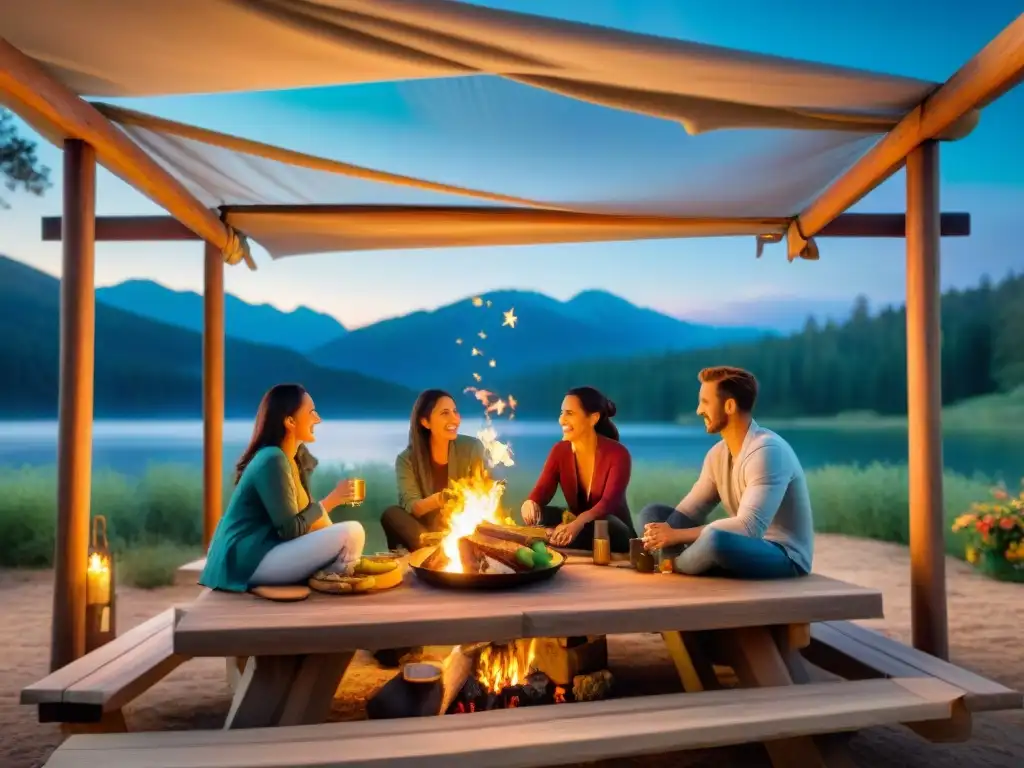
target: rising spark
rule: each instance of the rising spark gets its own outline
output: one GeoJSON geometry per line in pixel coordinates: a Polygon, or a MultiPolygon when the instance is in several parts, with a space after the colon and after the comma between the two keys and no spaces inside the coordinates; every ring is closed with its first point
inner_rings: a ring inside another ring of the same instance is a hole
{"type": "Polygon", "coordinates": [[[514,308],[513,308],[503,313],[504,319],[502,325],[502,327],[508,326],[514,329],[518,319],[514,312],[514,308]]]}

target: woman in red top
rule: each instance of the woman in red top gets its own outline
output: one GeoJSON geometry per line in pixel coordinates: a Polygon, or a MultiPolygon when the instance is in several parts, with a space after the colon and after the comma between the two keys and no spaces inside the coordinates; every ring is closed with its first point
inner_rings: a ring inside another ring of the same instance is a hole
{"type": "Polygon", "coordinates": [[[612,552],[629,552],[629,539],[637,537],[626,501],[626,490],[630,479],[631,459],[629,452],[619,441],[618,431],[611,419],[616,413],[615,404],[593,387],[578,387],[569,391],[563,400],[559,421],[564,439],[552,448],[536,485],[520,510],[525,525],[556,526],[549,543],[558,546],[592,550],[594,520],[607,519],[612,552]],[[569,510],[577,517],[572,522],[562,523],[562,508],[548,506],[560,486],[569,510]]]}

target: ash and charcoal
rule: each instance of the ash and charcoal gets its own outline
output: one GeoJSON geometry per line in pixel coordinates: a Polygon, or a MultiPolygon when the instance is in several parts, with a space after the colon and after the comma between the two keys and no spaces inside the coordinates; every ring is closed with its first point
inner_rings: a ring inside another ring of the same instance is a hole
{"type": "Polygon", "coordinates": [[[564,689],[556,685],[544,672],[534,672],[529,675],[523,684],[508,686],[498,693],[488,691],[477,678],[471,677],[466,681],[458,695],[447,710],[447,714],[453,714],[511,708],[538,706],[558,703],[569,700],[564,689]]]}
{"type": "Polygon", "coordinates": [[[572,688],[558,685],[544,673],[539,671],[531,673],[523,684],[508,686],[498,693],[491,692],[475,677],[468,678],[462,688],[449,707],[446,714],[456,714],[512,708],[527,707],[608,699],[612,690],[613,678],[609,670],[601,670],[592,674],[578,675],[574,678],[572,688]]]}

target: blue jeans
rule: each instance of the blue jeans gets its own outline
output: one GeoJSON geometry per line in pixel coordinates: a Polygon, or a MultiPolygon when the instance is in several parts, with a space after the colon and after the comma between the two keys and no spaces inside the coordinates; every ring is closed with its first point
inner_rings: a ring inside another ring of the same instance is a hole
{"type": "MultiPolygon", "coordinates": [[[[674,547],[669,550],[675,557],[675,571],[690,575],[721,576],[744,579],[773,579],[795,577],[803,574],[780,544],[714,528],[704,529],[695,542],[687,547],[674,547]]],[[[649,523],[666,523],[674,529],[695,528],[698,524],[693,519],[670,506],[662,504],[649,504],[640,513],[641,530],[649,523]]]]}

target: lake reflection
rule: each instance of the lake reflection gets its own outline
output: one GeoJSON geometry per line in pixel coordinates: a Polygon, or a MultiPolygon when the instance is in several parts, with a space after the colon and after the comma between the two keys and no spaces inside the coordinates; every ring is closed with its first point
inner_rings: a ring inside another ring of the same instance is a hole
{"type": "MultiPolygon", "coordinates": [[[[139,473],[150,463],[200,464],[202,453],[202,421],[99,421],[94,424],[93,461],[94,469],[112,469],[131,474],[139,473]]],[[[885,429],[856,431],[782,428],[778,431],[791,443],[807,469],[828,464],[866,464],[875,461],[905,464],[908,451],[905,429],[885,429]]],[[[310,449],[324,464],[379,462],[391,464],[407,442],[408,422],[395,420],[326,421],[317,427],[317,441],[310,449]]],[[[715,439],[698,427],[663,424],[620,424],[621,437],[636,461],[697,468],[715,439]]],[[[981,473],[1015,485],[1024,473],[1024,440],[1006,435],[952,435],[944,440],[945,467],[966,474],[981,473]]],[[[0,466],[55,465],[57,421],[0,422],[0,466]]],[[[557,422],[496,421],[500,437],[511,444],[518,467],[534,473],[539,470],[552,444],[561,437],[557,422]]],[[[243,449],[253,429],[250,421],[232,420],[225,422],[225,463],[230,467],[243,449]]],[[[482,423],[466,417],[462,431],[473,435],[482,423]]]]}

